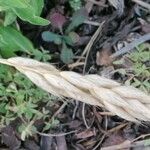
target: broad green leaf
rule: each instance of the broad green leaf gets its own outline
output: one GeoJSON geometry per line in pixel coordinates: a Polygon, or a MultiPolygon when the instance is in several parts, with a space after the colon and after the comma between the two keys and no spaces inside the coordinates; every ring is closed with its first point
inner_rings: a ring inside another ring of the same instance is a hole
{"type": "Polygon", "coordinates": [[[64,43],[63,49],[62,49],[60,57],[63,62],[67,64],[71,63],[73,60],[74,55],[72,51],[72,49],[67,48],[67,47],[64,43]]]}
{"type": "Polygon", "coordinates": [[[18,56],[14,53],[16,52],[11,49],[5,48],[1,48],[0,53],[0,55],[4,58],[8,58],[18,56]]]}
{"type": "Polygon", "coordinates": [[[31,0],[30,3],[33,8],[34,6],[35,14],[35,15],[40,16],[43,8],[44,6],[44,0],[31,0]]]}
{"type": "Polygon", "coordinates": [[[26,21],[32,24],[37,25],[44,25],[42,26],[47,25],[50,23],[48,20],[47,20],[35,15],[35,12],[33,7],[29,6],[28,8],[21,8],[23,9],[17,8],[13,9],[14,13],[21,19],[24,21],[26,21]]]}
{"type": "Polygon", "coordinates": [[[0,12],[3,11],[5,11],[9,9],[9,7],[7,6],[2,6],[1,4],[0,8],[0,12]]]}
{"type": "Polygon", "coordinates": [[[14,7],[17,8],[23,8],[28,7],[28,1],[26,0],[0,0],[0,6],[12,8],[14,7]]]}
{"type": "Polygon", "coordinates": [[[49,21],[45,19],[40,17],[40,15],[42,11],[44,5],[44,1],[42,0],[0,0],[0,11],[5,11],[10,10],[8,11],[13,11],[14,14],[18,16],[18,17],[24,21],[26,21],[32,24],[37,25],[48,25],[50,22],[49,21]]]}
{"type": "Polygon", "coordinates": [[[42,39],[47,42],[55,42],[57,44],[61,44],[62,40],[61,36],[57,34],[47,31],[44,31],[42,34],[42,39]]]}
{"type": "Polygon", "coordinates": [[[31,42],[18,31],[11,27],[0,27],[0,49],[5,50],[6,50],[19,51],[19,50],[25,52],[30,53],[35,50],[34,49],[34,48],[31,42]]]}
{"type": "Polygon", "coordinates": [[[7,11],[5,14],[4,26],[10,25],[11,24],[15,21],[17,17],[15,13],[11,11],[7,11]]]}

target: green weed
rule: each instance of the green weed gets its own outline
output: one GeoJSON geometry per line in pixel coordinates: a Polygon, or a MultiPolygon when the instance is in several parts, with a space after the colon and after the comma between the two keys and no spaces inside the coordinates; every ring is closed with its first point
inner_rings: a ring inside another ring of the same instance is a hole
{"type": "MultiPolygon", "coordinates": [[[[45,119],[49,118],[51,112],[47,109],[46,108],[50,103],[53,104],[53,100],[51,96],[47,93],[37,87],[33,85],[34,84],[23,75],[12,68],[4,65],[0,65],[0,117],[0,127],[3,127],[9,124],[14,120],[18,119],[18,117],[21,121],[21,123],[19,126],[19,130],[21,133],[22,140],[24,140],[27,136],[31,135],[36,131],[36,127],[34,126],[34,122],[37,120],[41,119],[45,120],[45,119]],[[43,107],[39,105],[43,103],[43,107]]],[[[48,126],[46,121],[44,121],[45,123],[45,128],[46,130],[50,128],[52,126],[48,126]]],[[[51,122],[48,123],[51,124],[51,122]]]]}
{"type": "Polygon", "coordinates": [[[69,0],[69,3],[72,9],[75,11],[79,10],[82,6],[82,4],[81,0],[69,0]]]}
{"type": "MultiPolygon", "coordinates": [[[[125,56],[132,62],[132,65],[127,68],[121,68],[117,70],[122,74],[128,76],[128,78],[124,84],[131,85],[140,89],[144,91],[149,93],[150,91],[150,44],[146,43],[143,44],[139,45],[133,52],[125,56]]],[[[123,63],[123,61],[116,61],[115,64],[119,64],[122,65],[123,63]]]]}
{"type": "Polygon", "coordinates": [[[79,35],[75,32],[74,33],[75,28],[82,24],[87,18],[88,16],[87,11],[84,9],[80,9],[74,13],[72,17],[72,21],[70,23],[66,28],[67,29],[63,28],[63,27],[66,21],[65,16],[59,13],[56,13],[52,14],[51,19],[51,24],[52,24],[54,28],[58,29],[60,33],[54,33],[49,31],[45,31],[42,33],[42,37],[44,41],[49,42],[54,42],[56,44],[61,46],[61,52],[60,57],[63,62],[69,64],[67,63],[71,63],[73,60],[74,56],[72,48],[72,46],[80,40],[80,39],[79,35]]]}

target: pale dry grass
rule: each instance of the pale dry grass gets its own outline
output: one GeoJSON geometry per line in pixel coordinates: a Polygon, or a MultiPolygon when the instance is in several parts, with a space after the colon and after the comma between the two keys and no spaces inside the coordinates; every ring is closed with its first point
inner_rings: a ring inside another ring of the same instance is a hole
{"type": "Polygon", "coordinates": [[[26,75],[31,81],[44,90],[56,96],[61,97],[67,97],[75,99],[91,105],[95,105],[97,106],[104,107],[114,114],[115,114],[129,121],[135,122],[146,121],[150,121],[150,96],[135,88],[127,86],[122,86],[121,84],[109,79],[107,79],[98,75],[81,75],[77,73],[70,71],[60,71],[50,64],[42,63],[32,59],[19,57],[7,59],[0,59],[0,63],[9,65],[14,67],[22,73],[26,75]]]}

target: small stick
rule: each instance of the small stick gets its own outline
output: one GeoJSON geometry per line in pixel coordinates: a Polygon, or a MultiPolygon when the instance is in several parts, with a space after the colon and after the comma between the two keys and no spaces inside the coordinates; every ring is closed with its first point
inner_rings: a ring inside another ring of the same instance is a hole
{"type": "Polygon", "coordinates": [[[100,26],[100,24],[101,23],[97,22],[87,20],[83,22],[86,24],[87,24],[95,26],[100,26]]]}
{"type": "Polygon", "coordinates": [[[68,67],[72,69],[78,66],[80,66],[84,65],[84,62],[76,62],[72,64],[69,64],[68,67]]]}
{"type": "Polygon", "coordinates": [[[141,135],[138,137],[132,140],[132,142],[134,142],[142,138],[144,139],[145,138],[149,136],[150,136],[150,132],[149,134],[145,134],[141,135]]]}
{"type": "Polygon", "coordinates": [[[66,107],[67,103],[65,101],[60,107],[54,114],[51,118],[54,118],[66,107]]]}
{"type": "Polygon", "coordinates": [[[108,7],[108,5],[104,4],[100,1],[92,0],[86,0],[91,2],[92,2],[92,3],[102,7],[108,7]]]}
{"type": "Polygon", "coordinates": [[[91,39],[85,48],[82,54],[81,55],[82,58],[87,52],[88,54],[88,52],[91,48],[94,42],[102,29],[103,25],[104,25],[105,21],[101,23],[98,28],[94,34],[91,38],[91,39]]]}
{"type": "Polygon", "coordinates": [[[148,8],[146,9],[150,10],[150,4],[147,3],[140,0],[131,0],[134,2],[138,4],[143,7],[148,8]]]}
{"type": "Polygon", "coordinates": [[[86,54],[85,62],[83,70],[83,73],[85,73],[86,64],[87,64],[88,57],[90,53],[90,51],[93,45],[94,41],[95,41],[102,30],[103,24],[104,26],[105,21],[101,23],[96,31],[87,45],[84,50],[81,56],[84,56],[86,54]]]}
{"type": "Polygon", "coordinates": [[[72,117],[73,121],[75,118],[75,116],[79,105],[79,101],[75,101],[76,105],[75,103],[75,106],[72,117]]]}
{"type": "Polygon", "coordinates": [[[105,138],[106,135],[104,134],[101,139],[98,143],[93,149],[94,150],[96,150],[98,148],[105,138]]]}
{"type": "Polygon", "coordinates": [[[73,131],[72,131],[65,133],[52,134],[48,133],[49,134],[38,132],[39,131],[35,132],[38,133],[40,135],[50,137],[56,137],[63,136],[74,133],[77,131],[75,130],[73,131]]]}
{"type": "Polygon", "coordinates": [[[123,123],[125,124],[121,124],[109,130],[107,130],[107,134],[117,131],[123,128],[129,124],[127,123],[123,123]]]}
{"type": "MultiPolygon", "coordinates": [[[[81,58],[87,53],[87,54],[85,62],[86,64],[87,58],[87,57],[92,46],[97,37],[102,29],[103,25],[104,25],[105,21],[101,23],[98,28],[94,34],[91,38],[89,42],[82,53],[80,57],[82,57],[80,58],[73,64],[79,64],[79,63],[81,60],[81,58]]],[[[73,67],[71,66],[72,64],[69,66],[73,67]]],[[[73,66],[74,66],[75,65],[73,65],[73,66]]]]}
{"type": "Polygon", "coordinates": [[[120,144],[106,147],[101,148],[101,150],[121,150],[127,148],[125,149],[130,148],[142,147],[143,148],[141,149],[146,148],[150,145],[150,139],[147,139],[145,140],[134,142],[130,142],[132,141],[127,140],[120,144]]]}
{"type": "Polygon", "coordinates": [[[97,113],[101,115],[103,116],[104,115],[109,116],[113,116],[116,115],[111,112],[99,112],[97,113]]]}
{"type": "Polygon", "coordinates": [[[85,125],[88,130],[90,128],[87,123],[85,117],[85,103],[83,103],[82,106],[82,117],[85,125]]]}
{"type": "Polygon", "coordinates": [[[120,50],[111,55],[112,60],[113,59],[122,55],[132,50],[133,50],[133,48],[149,40],[150,40],[150,33],[146,34],[142,36],[138,39],[137,39],[132,42],[128,44],[120,50]]]}
{"type": "Polygon", "coordinates": [[[130,147],[131,143],[129,140],[126,140],[126,141],[120,144],[106,147],[101,148],[101,150],[119,150],[130,147]]]}

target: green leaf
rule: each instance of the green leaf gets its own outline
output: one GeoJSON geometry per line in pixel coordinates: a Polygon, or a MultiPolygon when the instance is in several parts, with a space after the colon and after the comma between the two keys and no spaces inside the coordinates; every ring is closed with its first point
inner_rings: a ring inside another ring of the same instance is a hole
{"type": "Polygon", "coordinates": [[[35,50],[33,54],[35,59],[41,61],[47,62],[47,61],[51,60],[51,55],[47,52],[49,51],[44,50],[40,51],[41,50],[35,50]]]}
{"type": "Polygon", "coordinates": [[[26,0],[0,0],[0,6],[12,8],[14,7],[19,8],[23,8],[28,7],[28,1],[26,0]]]}
{"type": "Polygon", "coordinates": [[[21,19],[24,21],[26,21],[32,24],[37,25],[44,25],[42,26],[47,25],[50,23],[49,21],[38,16],[36,16],[34,8],[30,6],[27,7],[29,8],[21,8],[23,9],[18,8],[12,9],[15,14],[21,19]]]}
{"type": "Polygon", "coordinates": [[[138,79],[134,78],[134,82],[131,84],[136,87],[141,85],[141,83],[138,79]]]}
{"type": "Polygon", "coordinates": [[[63,41],[67,44],[71,46],[73,46],[73,42],[71,38],[68,36],[63,36],[63,41]]]}
{"type": "Polygon", "coordinates": [[[81,0],[69,0],[69,3],[70,5],[75,11],[81,8],[82,4],[81,0]]]}
{"type": "Polygon", "coordinates": [[[0,49],[5,50],[10,50],[14,52],[17,51],[22,51],[30,54],[30,53],[34,51],[34,48],[31,42],[18,31],[11,27],[0,27],[0,49]]]}
{"type": "Polygon", "coordinates": [[[118,72],[123,75],[124,75],[126,74],[126,70],[121,68],[122,69],[117,69],[117,73],[118,72]]]}
{"type": "Polygon", "coordinates": [[[9,7],[7,6],[2,6],[1,4],[0,8],[0,12],[3,11],[5,11],[9,9],[9,7]]]}
{"type": "Polygon", "coordinates": [[[63,36],[63,40],[64,40],[66,44],[73,46],[73,44],[77,43],[79,41],[79,37],[80,38],[78,34],[74,32],[71,32],[67,35],[69,36],[63,36]]]}
{"type": "Polygon", "coordinates": [[[124,64],[123,63],[123,59],[119,59],[121,60],[117,60],[113,62],[113,64],[118,65],[124,64]]]}
{"type": "Polygon", "coordinates": [[[88,13],[86,9],[84,8],[81,9],[77,11],[73,14],[72,21],[65,32],[68,33],[74,29],[74,28],[79,26],[80,25],[87,19],[88,19],[88,13]]]}
{"type": "Polygon", "coordinates": [[[6,48],[2,49],[1,48],[0,53],[3,58],[8,58],[18,56],[14,53],[16,52],[11,50],[13,49],[7,49],[9,48],[5,49],[6,48]]]}
{"type": "Polygon", "coordinates": [[[60,43],[61,45],[62,39],[63,38],[59,35],[48,31],[44,31],[42,34],[42,39],[47,42],[54,42],[59,45],[60,43]]]}
{"type": "Polygon", "coordinates": [[[41,13],[44,6],[44,0],[31,0],[30,3],[33,8],[34,6],[35,14],[35,15],[40,16],[41,13]]]}
{"type": "Polygon", "coordinates": [[[7,110],[5,109],[6,103],[1,102],[0,105],[0,113],[6,113],[7,110]]]}
{"type": "Polygon", "coordinates": [[[67,64],[72,62],[73,60],[74,55],[72,51],[72,49],[67,48],[67,47],[64,43],[63,48],[64,49],[62,49],[60,57],[63,62],[67,64]]]}
{"type": "Polygon", "coordinates": [[[7,11],[5,14],[4,26],[7,26],[11,24],[15,21],[17,17],[15,13],[11,11],[7,11]]]}
{"type": "Polygon", "coordinates": [[[26,21],[32,24],[37,25],[48,25],[50,22],[47,20],[43,18],[39,17],[42,11],[44,5],[44,1],[42,0],[0,0],[0,11],[9,10],[9,11],[13,11],[13,13],[15,13],[18,17],[24,21],[26,21]]]}

